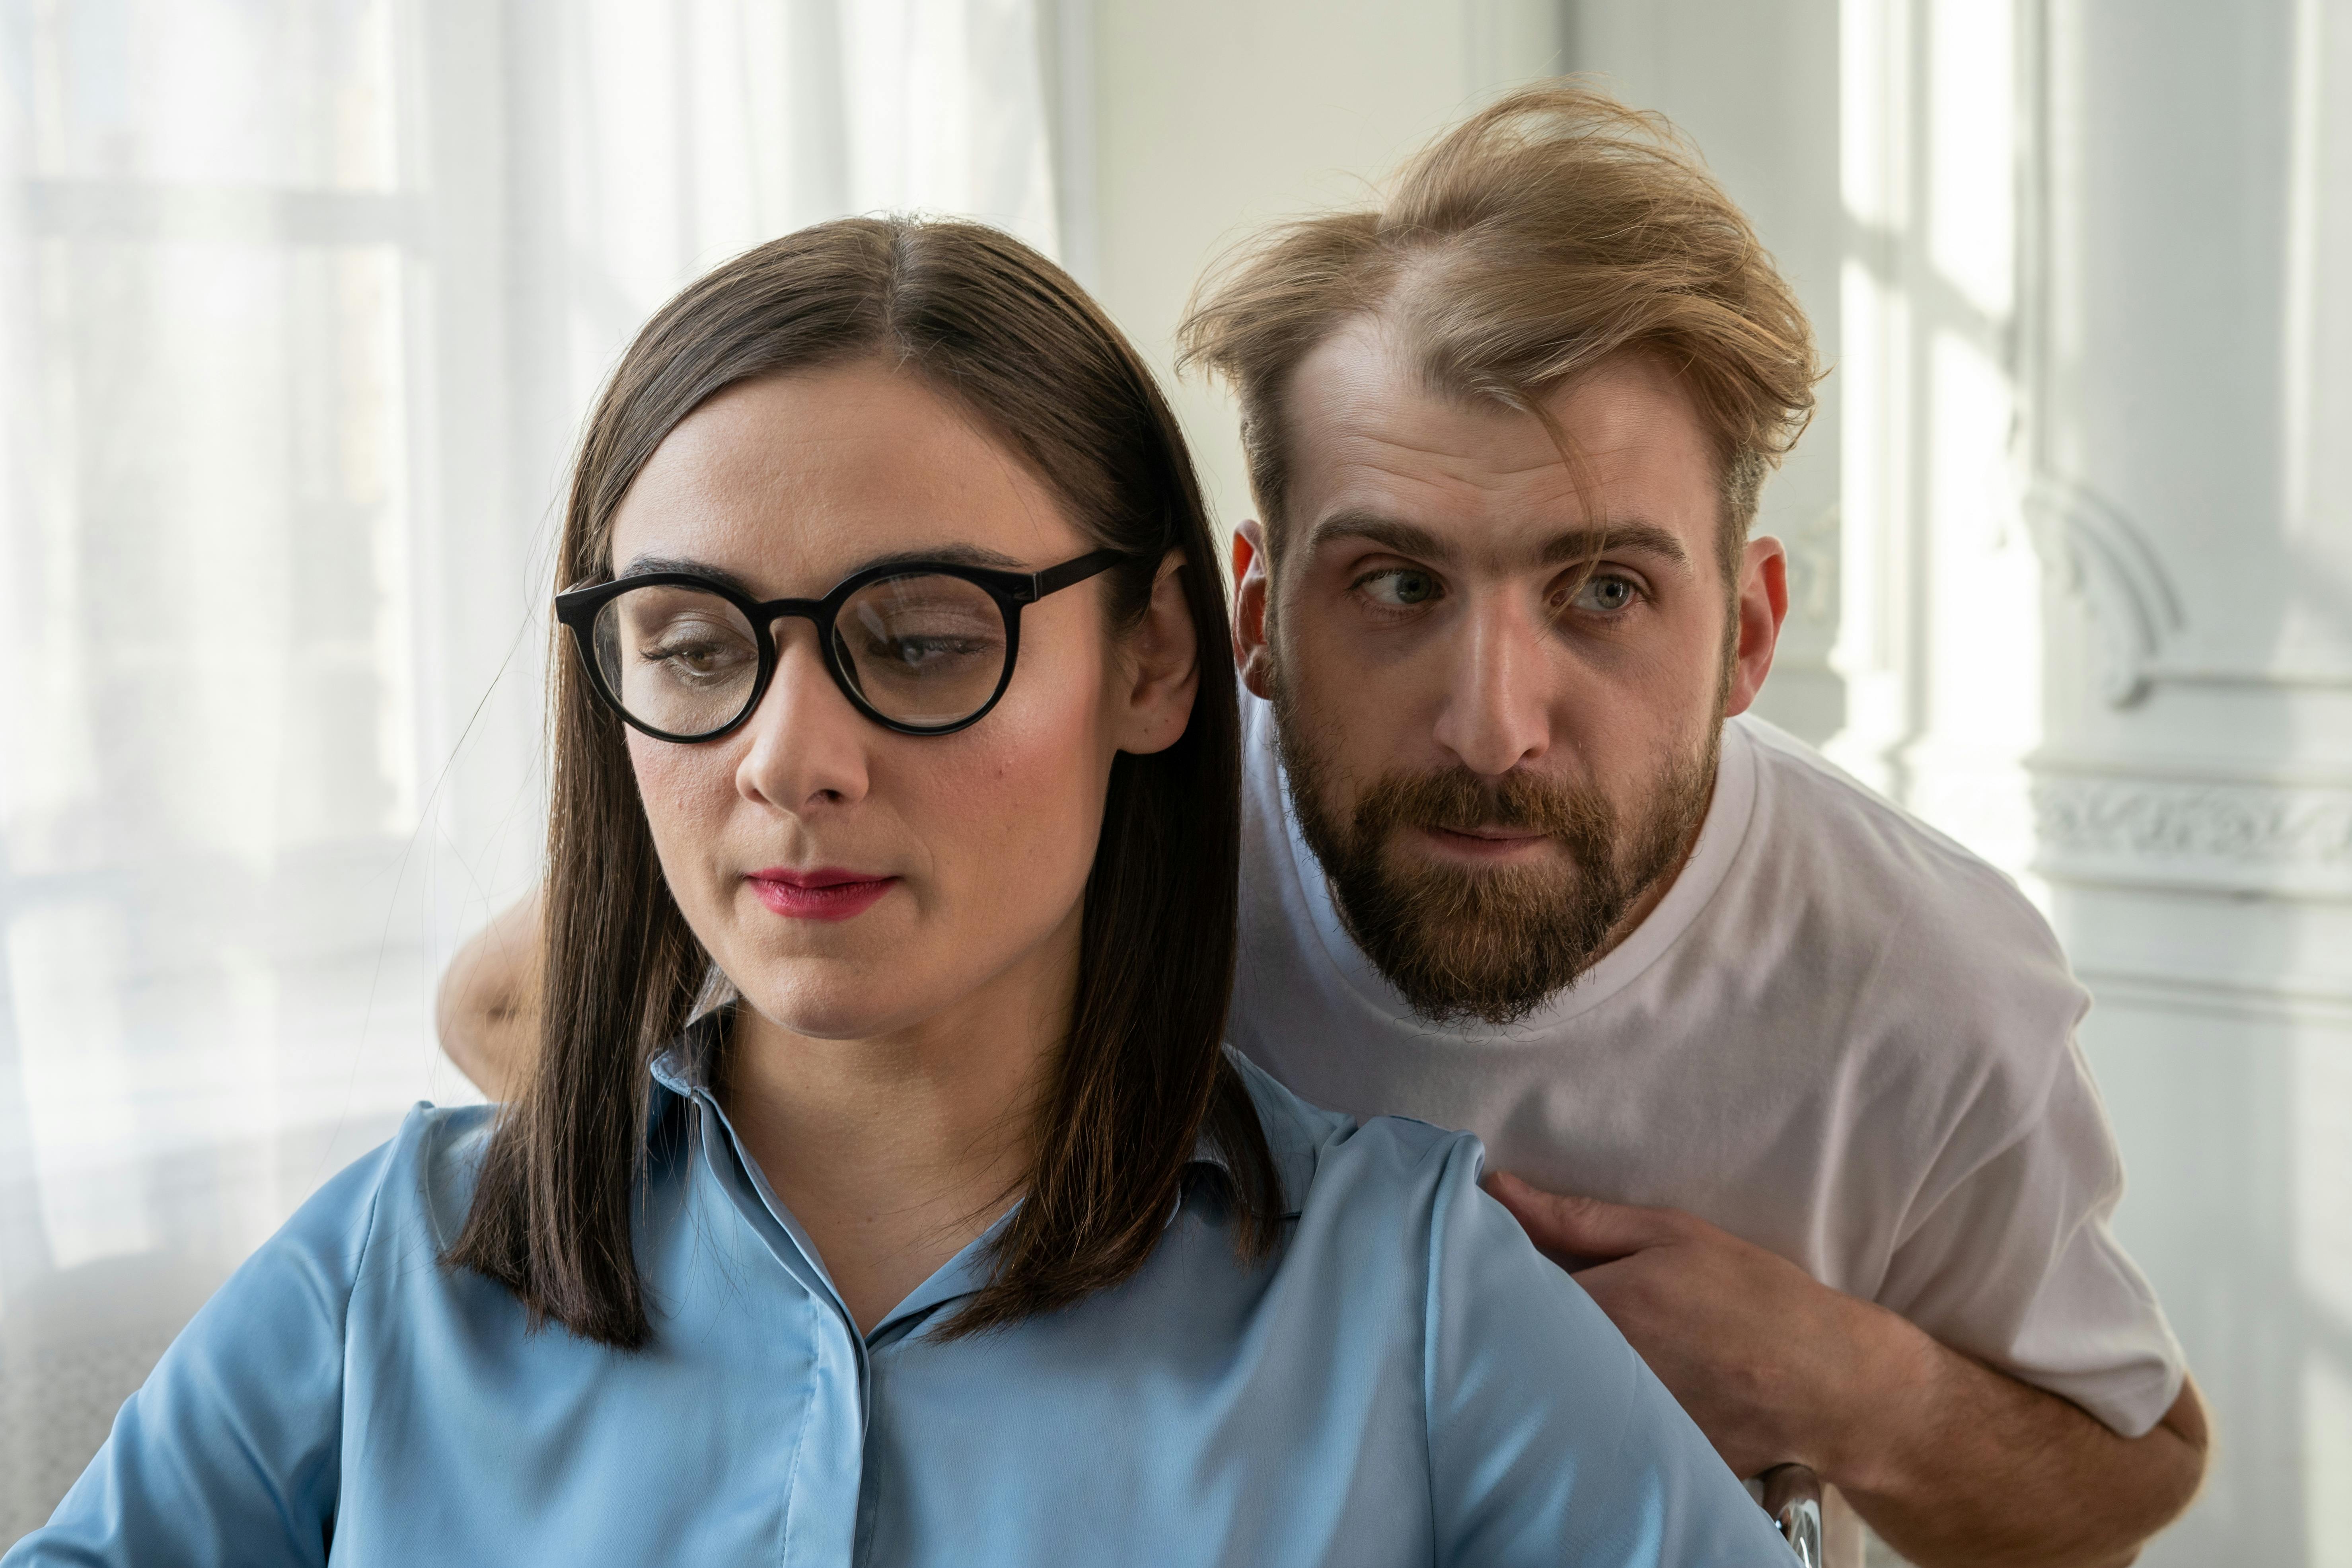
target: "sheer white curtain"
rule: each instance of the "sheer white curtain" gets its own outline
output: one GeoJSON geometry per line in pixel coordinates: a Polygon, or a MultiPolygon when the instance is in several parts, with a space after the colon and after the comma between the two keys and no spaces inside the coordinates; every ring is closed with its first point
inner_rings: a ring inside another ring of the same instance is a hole
{"type": "Polygon", "coordinates": [[[744,246],[835,213],[909,207],[974,214],[1056,247],[1046,101],[1029,0],[7,0],[0,20],[0,1545],[38,1522],[95,1447],[116,1407],[206,1291],[322,1179],[383,1135],[411,1100],[469,1096],[430,1038],[431,983],[454,941],[533,877],[540,829],[537,759],[549,542],[567,451],[591,395],[636,323],[685,279],[744,246]]]}

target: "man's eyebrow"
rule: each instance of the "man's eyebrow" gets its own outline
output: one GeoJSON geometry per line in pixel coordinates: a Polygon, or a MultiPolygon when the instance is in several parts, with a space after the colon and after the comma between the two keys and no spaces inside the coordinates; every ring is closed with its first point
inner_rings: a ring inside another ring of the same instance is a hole
{"type": "Polygon", "coordinates": [[[1637,519],[1610,521],[1597,527],[1576,528],[1556,535],[1547,542],[1539,557],[1546,565],[1596,560],[1615,551],[1651,553],[1684,568],[1689,565],[1689,554],[1678,536],[1662,526],[1637,519]]]}
{"type": "MultiPolygon", "coordinates": [[[[941,563],[1016,571],[1027,570],[1019,561],[1002,552],[967,544],[954,543],[918,550],[889,552],[860,563],[842,574],[843,578],[874,567],[891,567],[919,563],[941,563]]],[[[763,598],[739,573],[696,558],[642,555],[633,559],[617,576],[618,580],[656,574],[682,574],[701,577],[756,602],[763,598]]]]}
{"type": "Polygon", "coordinates": [[[1441,562],[1454,554],[1453,547],[1437,534],[1419,525],[1369,511],[1351,510],[1339,511],[1318,521],[1310,531],[1307,547],[1311,551],[1333,540],[1354,539],[1375,544],[1402,554],[1441,562]]]}
{"type": "MultiPolygon", "coordinates": [[[[1654,554],[1678,566],[1689,565],[1688,552],[1677,536],[1667,529],[1640,519],[1621,519],[1595,527],[1578,527],[1559,532],[1545,542],[1537,558],[1545,566],[1593,560],[1616,550],[1654,554]]],[[[1338,539],[1361,540],[1401,554],[1443,563],[1456,553],[1454,546],[1434,531],[1416,524],[1369,511],[1346,510],[1317,521],[1307,542],[1310,550],[1338,539]]]]}

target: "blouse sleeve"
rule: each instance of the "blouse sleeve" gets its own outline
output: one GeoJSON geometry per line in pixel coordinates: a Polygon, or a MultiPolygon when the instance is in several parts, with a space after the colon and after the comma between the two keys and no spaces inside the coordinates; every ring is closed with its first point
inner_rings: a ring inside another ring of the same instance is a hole
{"type": "Polygon", "coordinates": [[[0,1568],[285,1568],[326,1563],[339,1494],[345,1316],[392,1149],[388,1145],[334,1177],[235,1273],[184,1329],[117,1418],[109,1438],[45,1527],[22,1539],[0,1562],[0,1568]]]}
{"type": "Polygon", "coordinates": [[[1670,1568],[1746,1564],[1786,1568],[1794,1560],[1764,1513],[1655,1377],[1572,1278],[1538,1254],[1507,1212],[1475,1185],[1484,1155],[1475,1138],[1454,1139],[1434,1195],[1425,1330],[1426,1393],[1437,1558],[1441,1564],[1670,1568]]]}

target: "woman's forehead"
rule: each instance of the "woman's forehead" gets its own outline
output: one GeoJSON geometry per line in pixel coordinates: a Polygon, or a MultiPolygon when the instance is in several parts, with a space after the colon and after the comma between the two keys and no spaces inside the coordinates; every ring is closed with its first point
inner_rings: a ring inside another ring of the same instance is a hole
{"type": "Polygon", "coordinates": [[[675,428],[648,460],[614,517],[610,555],[615,571],[642,557],[705,560],[779,595],[812,592],[866,561],[885,555],[956,546],[1020,561],[1059,559],[1085,542],[1045,485],[971,415],[912,375],[874,363],[858,363],[741,384],[711,398],[675,428]]]}

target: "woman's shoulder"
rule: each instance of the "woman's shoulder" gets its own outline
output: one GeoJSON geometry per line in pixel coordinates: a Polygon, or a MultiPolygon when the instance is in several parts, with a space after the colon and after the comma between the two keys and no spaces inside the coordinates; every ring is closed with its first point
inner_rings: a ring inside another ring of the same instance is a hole
{"type": "Polygon", "coordinates": [[[392,1137],[349,1164],[313,1193],[258,1253],[293,1251],[319,1262],[338,1258],[341,1266],[330,1271],[354,1275],[374,1242],[392,1233],[433,1239],[446,1246],[465,1218],[497,1110],[492,1105],[438,1107],[422,1100],[410,1110],[392,1137]]]}
{"type": "Polygon", "coordinates": [[[1337,1206],[1430,1209],[1446,1186],[1475,1185],[1483,1169],[1484,1146],[1475,1135],[1399,1116],[1360,1117],[1304,1100],[1240,1052],[1227,1050],[1251,1095],[1282,1181],[1288,1215],[1337,1206]]]}
{"type": "Polygon", "coordinates": [[[208,1561],[311,1563],[337,1511],[353,1303],[370,1274],[404,1268],[429,1246],[436,1209],[470,1189],[479,1133],[491,1121],[488,1109],[416,1107],[393,1137],[330,1178],[233,1273],[180,1334],[118,1416],[110,1439],[26,1553],[28,1562],[118,1563],[188,1559],[192,1542],[234,1543],[233,1550],[203,1555],[208,1561]]]}
{"type": "Polygon", "coordinates": [[[1638,1362],[1625,1342],[1570,1275],[1539,1255],[1510,1213],[1481,1188],[1485,1148],[1476,1136],[1403,1117],[1357,1117],[1308,1103],[1254,1066],[1243,1068],[1285,1179],[1296,1227],[1283,1266],[1304,1282],[1331,1290],[1336,1312],[1372,1311],[1411,1330],[1416,1354],[1439,1357],[1423,1367],[1433,1400],[1474,1386],[1505,1404],[1516,1396],[1499,1368],[1515,1359],[1545,1366],[1578,1393],[1585,1433],[1616,1430],[1633,1397],[1638,1362]],[[1520,1342],[1530,1336],[1546,1342],[1539,1356],[1520,1342]]]}
{"type": "Polygon", "coordinates": [[[392,1159],[385,1197],[404,1212],[411,1204],[440,1249],[453,1244],[469,1209],[499,1110],[492,1104],[443,1108],[422,1102],[413,1108],[391,1144],[392,1159]]]}

